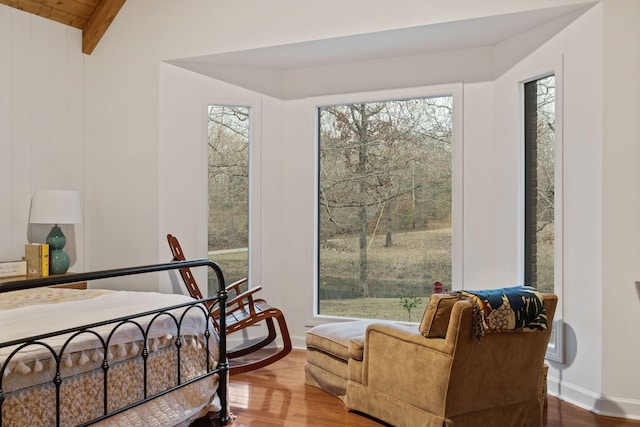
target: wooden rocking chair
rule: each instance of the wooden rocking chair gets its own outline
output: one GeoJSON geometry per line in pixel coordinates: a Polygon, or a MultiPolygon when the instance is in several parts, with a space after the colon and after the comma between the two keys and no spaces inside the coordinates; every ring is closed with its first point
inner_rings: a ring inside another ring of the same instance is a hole
{"type": "MultiPolygon", "coordinates": [[[[226,327],[227,334],[239,331],[264,320],[268,331],[267,336],[256,343],[240,349],[232,351],[227,354],[230,364],[230,375],[241,373],[261,368],[281,359],[291,351],[292,347],[290,337],[284,316],[281,310],[270,306],[265,300],[254,298],[254,294],[262,289],[260,285],[241,293],[241,286],[247,282],[246,277],[229,285],[225,288],[229,293],[229,298],[227,302],[226,327]],[[243,357],[262,349],[276,340],[277,335],[274,320],[278,322],[279,327],[284,346],[281,350],[271,353],[267,356],[257,360],[246,356],[245,361],[235,365],[232,359],[243,357]]],[[[189,268],[182,268],[180,273],[190,295],[196,299],[203,299],[202,294],[189,268]]],[[[167,239],[175,261],[185,260],[184,254],[176,237],[168,233],[167,239]]],[[[219,328],[218,318],[220,311],[216,309],[210,313],[215,327],[219,328]]]]}

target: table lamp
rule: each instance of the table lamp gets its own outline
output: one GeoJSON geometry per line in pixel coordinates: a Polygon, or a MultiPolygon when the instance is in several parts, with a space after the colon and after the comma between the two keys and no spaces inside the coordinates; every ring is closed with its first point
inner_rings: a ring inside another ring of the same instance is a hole
{"type": "Polygon", "coordinates": [[[70,263],[70,259],[67,253],[63,251],[66,242],[66,238],[58,224],[72,224],[81,223],[81,209],[79,192],[67,190],[43,190],[35,192],[31,202],[30,223],[41,224],[54,224],[46,239],[46,243],[49,244],[50,253],[49,256],[50,274],[62,274],[67,272],[70,263]]]}

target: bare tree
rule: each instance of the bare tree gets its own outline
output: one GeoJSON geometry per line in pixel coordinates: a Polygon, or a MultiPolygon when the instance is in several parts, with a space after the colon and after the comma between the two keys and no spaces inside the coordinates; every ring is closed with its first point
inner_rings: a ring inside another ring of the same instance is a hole
{"type": "Polygon", "coordinates": [[[554,184],[555,180],[554,175],[555,164],[554,160],[555,152],[555,78],[551,76],[536,81],[537,93],[536,99],[537,109],[537,121],[536,125],[537,137],[537,205],[536,232],[540,232],[548,225],[554,223],[554,199],[555,193],[554,184]]]}
{"type": "MultiPolygon", "coordinates": [[[[381,219],[385,214],[385,245],[392,246],[393,216],[403,200],[411,199],[415,208],[420,187],[431,184],[428,169],[443,168],[430,163],[441,160],[440,156],[446,151],[450,157],[451,119],[450,97],[440,98],[353,104],[325,107],[320,110],[321,147],[320,152],[320,188],[321,224],[334,224],[337,233],[354,232],[358,234],[359,266],[359,287],[364,297],[369,296],[368,277],[367,241],[371,217],[375,215],[373,230],[377,231],[381,219]]],[[[450,169],[438,172],[441,181],[447,181],[450,188],[451,173],[450,169]]],[[[428,201],[434,205],[435,197],[428,201]]]]}
{"type": "Polygon", "coordinates": [[[248,212],[248,179],[249,109],[245,107],[221,106],[210,105],[208,111],[209,116],[208,139],[209,206],[209,229],[216,232],[209,235],[209,247],[220,249],[243,247],[247,246],[248,212]]]}

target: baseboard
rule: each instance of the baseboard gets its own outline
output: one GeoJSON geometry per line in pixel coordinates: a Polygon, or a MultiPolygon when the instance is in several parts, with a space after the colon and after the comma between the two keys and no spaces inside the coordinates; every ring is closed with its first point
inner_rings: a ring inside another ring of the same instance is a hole
{"type": "Polygon", "coordinates": [[[548,394],[562,400],[582,408],[599,415],[636,420],[640,420],[640,400],[601,395],[588,390],[565,381],[559,383],[557,378],[547,377],[547,390],[548,394]]]}
{"type": "MultiPolygon", "coordinates": [[[[229,335],[227,339],[227,346],[229,350],[233,349],[235,347],[239,347],[246,346],[246,344],[252,340],[255,340],[255,337],[247,337],[247,335],[237,333],[229,335]]],[[[304,336],[295,336],[291,335],[290,337],[292,344],[292,348],[297,349],[306,349],[306,344],[304,336]]],[[[271,344],[265,348],[270,348],[278,346],[282,347],[282,342],[279,336],[276,340],[276,344],[271,344]]]]}
{"type": "Polygon", "coordinates": [[[305,336],[291,336],[292,346],[294,349],[305,350],[306,350],[306,343],[305,336]]]}

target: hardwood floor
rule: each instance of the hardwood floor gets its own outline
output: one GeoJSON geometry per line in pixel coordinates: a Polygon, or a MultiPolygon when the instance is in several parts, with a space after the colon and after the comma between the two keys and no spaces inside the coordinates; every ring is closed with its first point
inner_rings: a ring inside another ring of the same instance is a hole
{"type": "MultiPolygon", "coordinates": [[[[306,355],[304,350],[294,350],[288,356],[272,365],[255,371],[230,377],[230,400],[231,412],[235,415],[232,427],[278,427],[282,426],[293,427],[301,426],[320,427],[334,426],[351,427],[378,427],[386,425],[359,414],[348,412],[340,400],[321,390],[304,384],[304,367],[306,355]]],[[[550,396],[545,427],[640,427],[640,421],[635,421],[599,416],[550,396]]],[[[192,427],[212,426],[210,422],[203,420],[192,424],[192,427]]]]}

